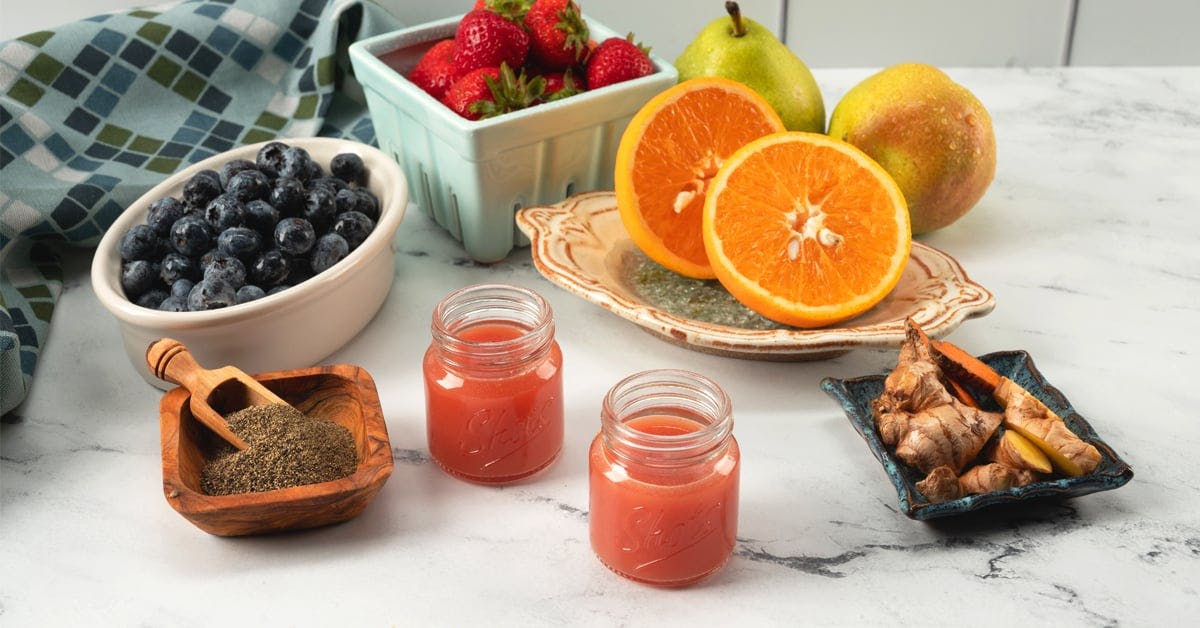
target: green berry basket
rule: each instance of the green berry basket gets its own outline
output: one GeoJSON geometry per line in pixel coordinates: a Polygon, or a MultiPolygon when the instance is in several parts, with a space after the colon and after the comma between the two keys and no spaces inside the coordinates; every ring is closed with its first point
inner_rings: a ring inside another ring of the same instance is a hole
{"type": "MultiPolygon", "coordinates": [[[[473,121],[462,118],[403,76],[436,41],[453,37],[461,15],[389,33],[351,44],[350,57],[356,76],[363,87],[381,149],[399,162],[410,184],[412,200],[459,241],[474,260],[488,264],[505,258],[514,247],[530,244],[514,224],[514,213],[524,206],[553,204],[582,191],[612,189],[615,158],[620,137],[632,117],[650,98],[677,82],[677,72],[671,64],[651,53],[655,74],[489,119],[473,121]]],[[[585,16],[593,39],[598,42],[621,35],[585,16]]]]}

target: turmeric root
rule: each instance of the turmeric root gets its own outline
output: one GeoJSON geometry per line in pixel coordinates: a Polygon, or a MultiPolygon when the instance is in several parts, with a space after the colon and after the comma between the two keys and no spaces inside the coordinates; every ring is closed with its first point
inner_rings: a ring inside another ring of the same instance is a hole
{"type": "Polygon", "coordinates": [[[1044,452],[1055,467],[1068,476],[1077,476],[1092,472],[1099,464],[1101,456],[1097,449],[1074,434],[1061,418],[1030,393],[1008,378],[1001,377],[994,396],[1004,409],[1004,426],[1019,433],[1044,452]]]}
{"type": "Polygon", "coordinates": [[[1000,375],[987,365],[959,347],[946,341],[932,341],[932,351],[939,366],[949,372],[953,378],[966,382],[982,391],[993,392],[999,384],[1000,375]]]}
{"type": "Polygon", "coordinates": [[[1052,469],[1050,460],[1043,451],[1015,430],[1005,430],[989,458],[994,462],[1019,470],[1026,470],[1039,473],[1050,473],[1052,469]]]}

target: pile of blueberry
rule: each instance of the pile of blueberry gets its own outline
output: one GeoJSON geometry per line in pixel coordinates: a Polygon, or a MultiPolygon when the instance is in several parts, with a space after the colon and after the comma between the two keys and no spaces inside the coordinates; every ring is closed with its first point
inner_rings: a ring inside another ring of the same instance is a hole
{"type": "Polygon", "coordinates": [[[190,177],[183,187],[181,198],[167,197],[152,202],[145,223],[130,228],[120,239],[119,251],[122,261],[121,283],[127,298],[143,307],[167,311],[197,311],[221,308],[247,302],[287,289],[333,266],[367,239],[380,215],[379,201],[366,187],[368,174],[360,157],[349,152],[334,156],[327,172],[302,148],[271,141],[258,152],[254,162],[241,158],[224,163],[219,172],[207,169],[190,177]]]}

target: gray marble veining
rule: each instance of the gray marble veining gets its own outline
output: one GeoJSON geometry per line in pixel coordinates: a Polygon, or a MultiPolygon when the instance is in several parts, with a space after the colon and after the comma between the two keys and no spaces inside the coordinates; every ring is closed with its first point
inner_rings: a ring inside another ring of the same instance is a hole
{"type": "MultiPolygon", "coordinates": [[[[276,537],[220,539],[198,531],[167,506],[162,494],[156,392],[125,361],[115,322],[100,308],[86,280],[90,252],[75,252],[30,399],[0,426],[0,621],[6,626],[79,625],[664,625],[1174,625],[1200,614],[1200,485],[1194,472],[1200,441],[1200,174],[1200,68],[1126,69],[950,69],[950,75],[972,89],[993,114],[999,150],[997,180],[968,217],[921,240],[958,258],[971,276],[997,294],[996,311],[959,327],[949,338],[976,353],[1022,348],[1137,473],[1126,487],[1073,500],[921,524],[897,511],[893,487],[841,411],[818,387],[819,379],[879,372],[895,361],[893,352],[858,351],[824,362],[785,364],[730,360],[673,347],[542,280],[523,249],[492,267],[474,263],[429,220],[413,209],[398,233],[395,287],[380,313],[361,335],[328,360],[365,366],[377,381],[397,465],[379,497],[359,518],[339,526],[276,537]],[[634,370],[680,366],[706,373],[724,386],[732,398],[744,461],[738,549],[727,568],[699,586],[674,592],[642,587],[611,574],[592,556],[587,537],[587,446],[598,428],[599,401],[609,386],[634,370]],[[565,360],[567,435],[562,459],[546,474],[517,486],[490,489],[458,482],[441,473],[427,456],[420,365],[433,304],[456,286],[500,280],[538,289],[555,309],[565,360]]],[[[816,71],[830,108],[867,70],[816,71]]]]}

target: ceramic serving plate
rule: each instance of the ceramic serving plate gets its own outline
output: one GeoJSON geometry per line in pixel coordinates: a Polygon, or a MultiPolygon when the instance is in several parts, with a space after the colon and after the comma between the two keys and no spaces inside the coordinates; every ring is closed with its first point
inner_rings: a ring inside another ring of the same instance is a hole
{"type": "Polygon", "coordinates": [[[957,260],[938,250],[914,241],[909,263],[900,281],[890,295],[872,309],[850,321],[819,329],[797,329],[768,322],[735,301],[717,282],[685,279],[648,260],[628,237],[619,217],[613,192],[591,192],[570,197],[559,204],[524,208],[516,215],[517,226],[531,239],[533,264],[550,281],[629,320],[665,340],[698,351],[740,358],[786,361],[826,359],[859,347],[898,348],[904,337],[904,320],[910,316],[932,337],[942,337],[969,318],[986,315],[995,308],[994,297],[986,288],[970,280],[957,260]]]}
{"type": "MultiPolygon", "coordinates": [[[[921,472],[904,464],[882,442],[874,424],[870,403],[883,392],[886,374],[844,379],[826,378],[821,383],[822,389],[841,404],[851,423],[880,462],[897,491],[901,510],[910,518],[922,520],[962,514],[986,508],[1052,498],[1074,497],[1117,488],[1127,483],[1133,476],[1133,471],[1096,433],[1089,423],[1077,413],[1063,394],[1047,382],[1026,352],[1017,350],[992,353],[979,358],[1000,374],[1018,383],[1060,416],[1074,433],[1097,448],[1103,458],[1093,473],[1075,478],[1056,478],[1006,490],[966,496],[955,500],[935,504],[928,502],[914,485],[924,477],[921,472]]],[[[988,407],[989,399],[980,399],[983,408],[994,411],[998,409],[994,402],[988,407]]]]}

